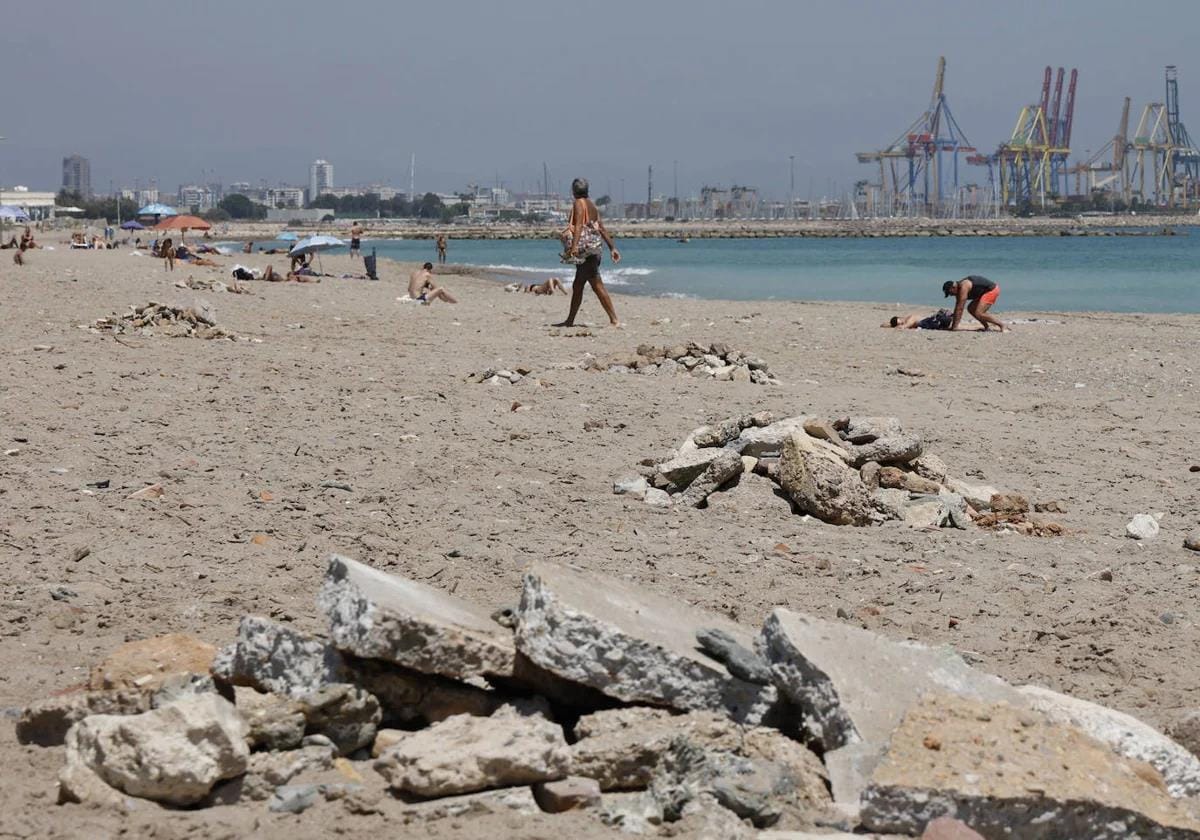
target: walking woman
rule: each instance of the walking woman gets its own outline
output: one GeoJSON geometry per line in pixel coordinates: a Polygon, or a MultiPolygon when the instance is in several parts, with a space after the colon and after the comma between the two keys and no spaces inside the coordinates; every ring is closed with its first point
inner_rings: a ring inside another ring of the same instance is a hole
{"type": "Polygon", "coordinates": [[[612,238],[603,225],[598,208],[588,197],[589,187],[587,179],[577,178],[571,183],[574,200],[568,227],[561,236],[565,247],[562,257],[563,261],[577,266],[572,288],[568,319],[554,326],[573,326],[581,303],[585,285],[590,284],[609,319],[612,326],[620,326],[610,297],[603,283],[600,273],[601,256],[603,244],[608,246],[614,264],[619,263],[621,258],[612,238]]]}

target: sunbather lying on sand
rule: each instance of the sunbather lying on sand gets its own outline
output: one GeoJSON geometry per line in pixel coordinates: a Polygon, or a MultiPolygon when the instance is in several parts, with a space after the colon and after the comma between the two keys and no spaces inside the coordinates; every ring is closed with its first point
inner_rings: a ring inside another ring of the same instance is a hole
{"type": "Polygon", "coordinates": [[[523,289],[527,293],[532,293],[538,295],[552,295],[557,290],[566,296],[567,293],[559,278],[552,277],[540,284],[530,284],[523,289]]]}
{"type": "Polygon", "coordinates": [[[952,316],[947,310],[943,309],[932,315],[923,317],[918,314],[912,314],[904,316],[893,316],[887,323],[881,324],[881,327],[901,329],[948,330],[951,324],[952,316]]]}
{"type": "Polygon", "coordinates": [[[191,259],[191,264],[195,266],[200,266],[219,267],[221,264],[209,258],[196,256],[191,259]]]}

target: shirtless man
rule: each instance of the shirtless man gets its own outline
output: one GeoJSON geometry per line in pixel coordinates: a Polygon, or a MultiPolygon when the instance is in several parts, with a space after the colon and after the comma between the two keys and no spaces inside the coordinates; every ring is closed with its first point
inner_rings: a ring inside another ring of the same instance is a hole
{"type": "Polygon", "coordinates": [[[446,260],[447,240],[445,234],[439,234],[436,238],[436,245],[438,260],[439,264],[445,264],[446,260]]]}
{"type": "Polygon", "coordinates": [[[432,280],[433,264],[427,261],[421,268],[410,275],[408,290],[409,297],[425,305],[431,305],[434,300],[440,299],[452,304],[459,302],[443,288],[437,287],[432,280]]]}
{"type": "Polygon", "coordinates": [[[350,255],[351,259],[357,256],[361,257],[360,246],[361,248],[361,240],[364,230],[360,222],[355,221],[350,231],[350,255]]]}
{"type": "Polygon", "coordinates": [[[530,284],[524,288],[524,292],[539,295],[552,295],[557,291],[565,295],[568,294],[558,277],[552,277],[540,284],[530,284]]]}
{"type": "Polygon", "coordinates": [[[887,323],[881,324],[881,327],[888,328],[911,330],[919,329],[928,330],[948,330],[951,320],[951,315],[948,310],[943,309],[932,315],[924,317],[918,314],[912,314],[904,316],[893,316],[887,323]]]}
{"type": "Polygon", "coordinates": [[[1008,329],[1004,324],[987,312],[999,297],[1000,289],[998,284],[978,275],[969,275],[956,282],[948,281],[943,284],[943,292],[946,297],[954,296],[956,300],[952,321],[949,330],[959,330],[964,308],[977,320],[982,324],[985,331],[993,327],[1003,333],[1008,329]]]}

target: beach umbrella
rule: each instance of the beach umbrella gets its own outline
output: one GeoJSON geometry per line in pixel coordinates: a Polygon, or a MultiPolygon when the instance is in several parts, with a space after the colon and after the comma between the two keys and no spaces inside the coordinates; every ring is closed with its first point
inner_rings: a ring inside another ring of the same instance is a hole
{"type": "Polygon", "coordinates": [[[9,205],[4,206],[0,206],[0,217],[17,222],[26,222],[30,220],[29,216],[22,208],[9,205]]]}
{"type": "Polygon", "coordinates": [[[316,235],[300,241],[290,249],[289,256],[294,257],[315,253],[319,255],[323,251],[341,247],[345,247],[346,243],[335,237],[327,235],[316,235]]]}
{"type": "Polygon", "coordinates": [[[298,234],[289,231],[285,231],[276,236],[276,241],[295,242],[299,239],[298,234]]]}
{"type": "Polygon", "coordinates": [[[154,226],[153,230],[181,230],[181,242],[187,230],[208,230],[212,227],[210,223],[198,217],[190,215],[173,215],[161,221],[154,226]]]}
{"type": "Polygon", "coordinates": [[[131,219],[120,225],[120,228],[124,230],[144,230],[145,226],[136,221],[131,219]]]}
{"type": "Polygon", "coordinates": [[[139,210],[137,215],[158,216],[173,216],[178,215],[178,211],[171,207],[160,203],[152,203],[143,207],[139,210]]]}

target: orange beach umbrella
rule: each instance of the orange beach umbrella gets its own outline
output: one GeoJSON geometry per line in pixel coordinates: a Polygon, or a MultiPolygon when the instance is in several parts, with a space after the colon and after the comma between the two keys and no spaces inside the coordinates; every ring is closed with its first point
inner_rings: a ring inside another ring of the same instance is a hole
{"type": "Polygon", "coordinates": [[[173,229],[184,230],[208,230],[212,228],[210,223],[196,216],[190,215],[174,215],[166,218],[153,227],[156,230],[169,230],[173,229]]]}

